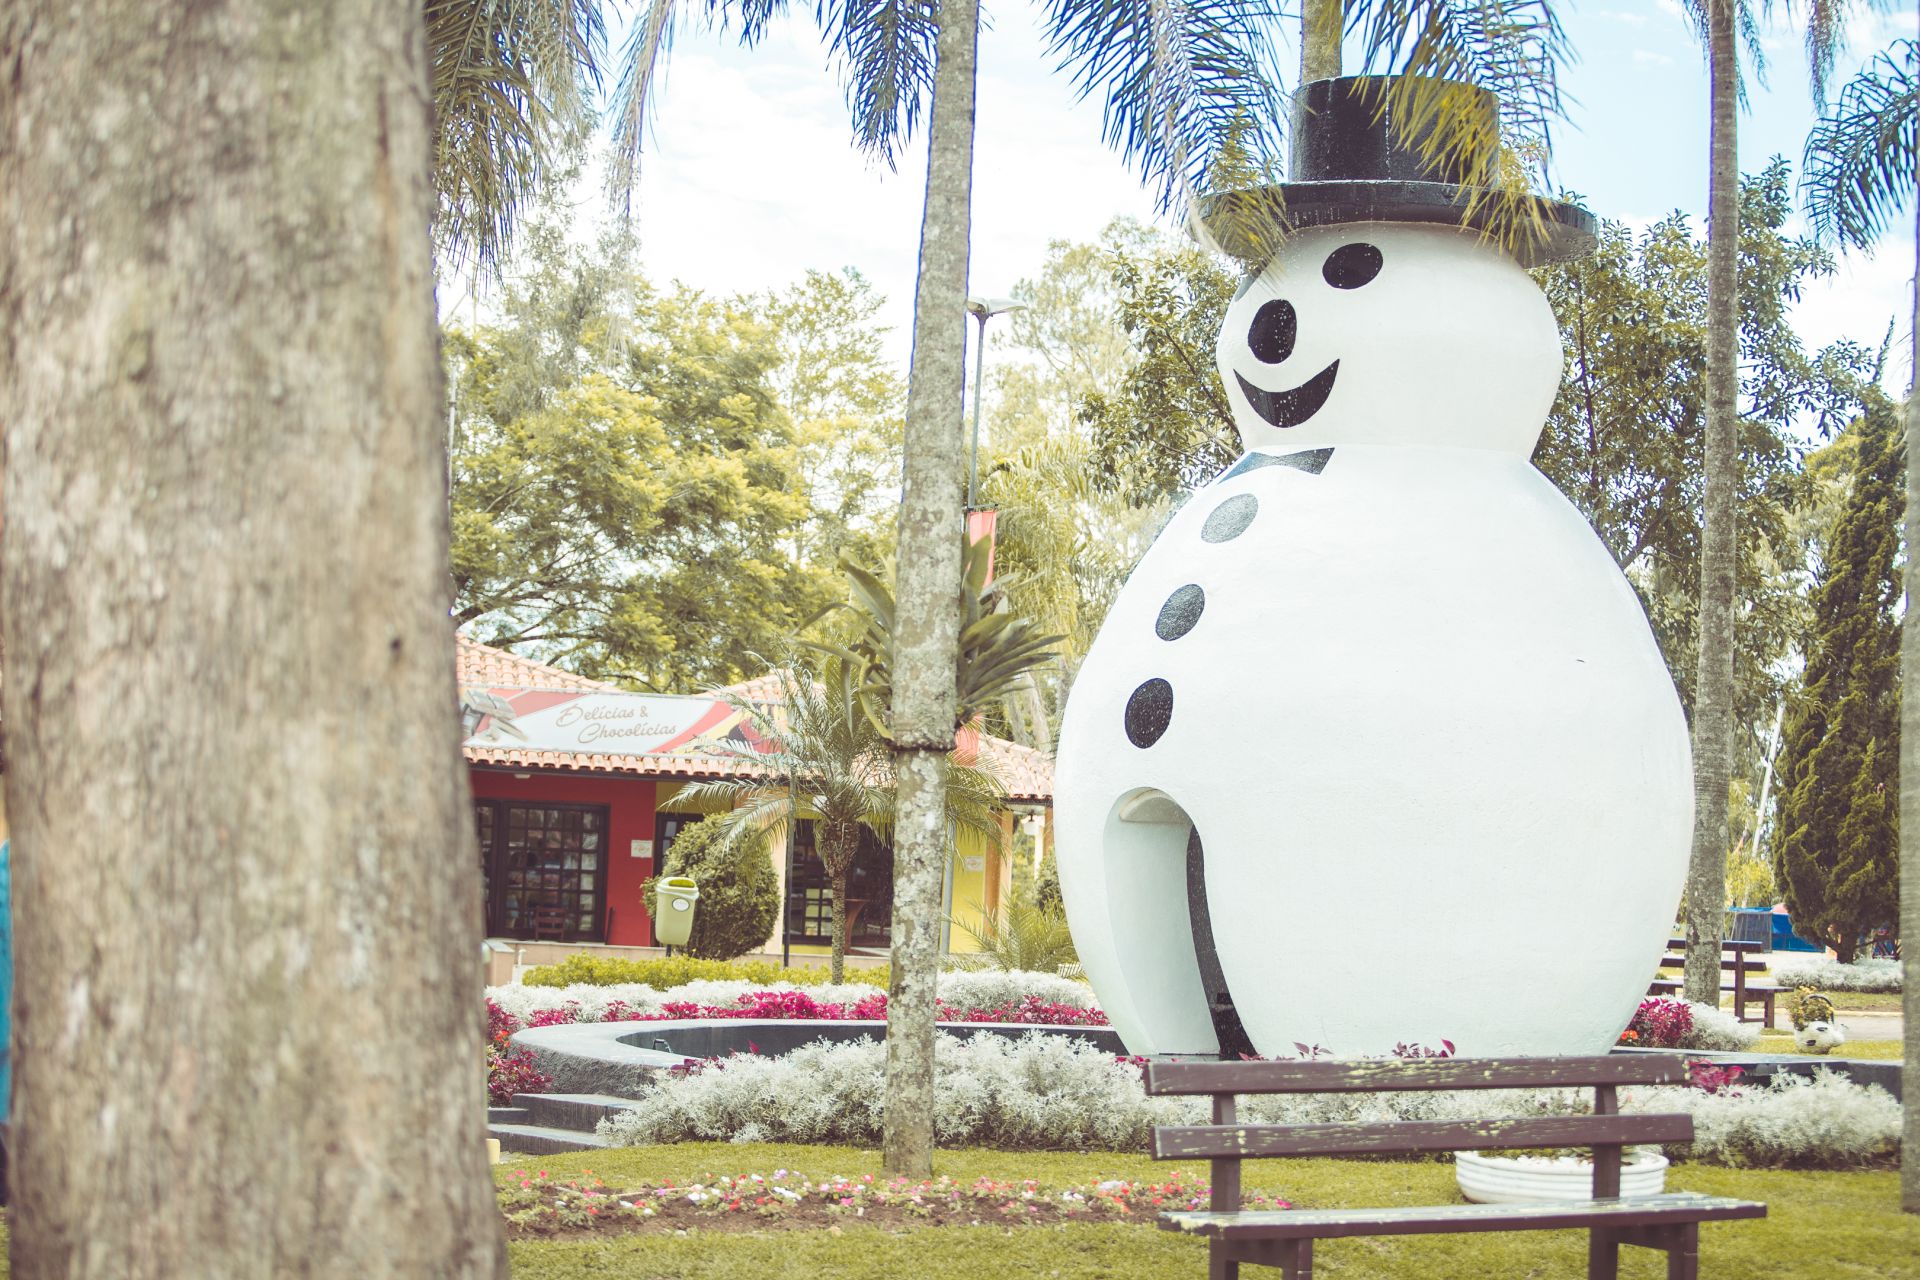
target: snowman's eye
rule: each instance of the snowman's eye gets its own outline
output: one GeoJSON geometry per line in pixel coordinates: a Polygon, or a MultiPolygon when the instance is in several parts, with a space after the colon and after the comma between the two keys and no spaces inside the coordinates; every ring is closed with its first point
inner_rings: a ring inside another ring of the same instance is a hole
{"type": "Polygon", "coordinates": [[[1377,247],[1366,243],[1351,243],[1336,249],[1323,263],[1323,277],[1329,285],[1342,289],[1354,289],[1364,286],[1376,277],[1383,265],[1383,255],[1377,247]]]}
{"type": "Polygon", "coordinates": [[[1278,363],[1286,360],[1293,350],[1297,331],[1297,316],[1291,304],[1283,300],[1272,300],[1263,304],[1256,312],[1249,329],[1249,345],[1255,357],[1266,363],[1278,363]]]}

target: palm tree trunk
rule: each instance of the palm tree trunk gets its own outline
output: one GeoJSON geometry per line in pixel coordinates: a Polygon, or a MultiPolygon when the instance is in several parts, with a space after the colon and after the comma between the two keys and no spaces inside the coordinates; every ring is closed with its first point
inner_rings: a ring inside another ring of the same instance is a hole
{"type": "MultiPolygon", "coordinates": [[[[1914,614],[1920,596],[1920,516],[1920,211],[1917,207],[1911,379],[1905,421],[1907,492],[1904,535],[1907,551],[1904,569],[1907,605],[1902,628],[1900,839],[1900,935],[1902,939],[1904,1040],[1903,1093],[1903,1152],[1920,1153],[1920,692],[1920,621],[1914,614]]],[[[1902,1161],[1901,1208],[1908,1213],[1920,1213],[1920,1157],[1911,1156],[1902,1161]]]]}
{"type": "Polygon", "coordinates": [[[479,898],[473,820],[456,728],[442,394],[431,291],[428,78],[419,0],[234,0],[191,6],[135,0],[11,0],[0,23],[0,410],[7,450],[0,568],[18,956],[11,1274],[21,1277],[506,1277],[505,1242],[484,1153],[479,898]]]}
{"type": "Polygon", "coordinates": [[[1684,988],[1687,999],[1718,1007],[1733,721],[1735,582],[1737,551],[1737,492],[1741,462],[1737,441],[1737,313],[1738,165],[1736,148],[1738,73],[1733,0],[1710,0],[1708,26],[1711,110],[1706,387],[1705,486],[1698,627],[1699,643],[1694,720],[1695,820],[1686,894],[1687,945],[1684,988]]]}
{"type": "Polygon", "coordinates": [[[843,983],[848,940],[846,907],[847,875],[843,872],[832,875],[831,883],[831,941],[830,968],[831,982],[836,985],[843,983]]]}
{"type": "Polygon", "coordinates": [[[954,736],[965,459],[962,411],[978,7],[977,0],[947,0],[939,6],[940,31],[929,130],[929,156],[905,439],[905,487],[899,522],[898,617],[895,634],[893,728],[897,749],[893,947],[889,998],[883,1164],[887,1171],[922,1178],[931,1175],[933,1064],[941,895],[947,840],[944,820],[947,758],[954,736]]]}
{"type": "Polygon", "coordinates": [[[1344,18],[1344,0],[1303,0],[1300,78],[1302,84],[1312,80],[1339,77],[1342,71],[1342,54],[1341,41],[1344,18]]]}

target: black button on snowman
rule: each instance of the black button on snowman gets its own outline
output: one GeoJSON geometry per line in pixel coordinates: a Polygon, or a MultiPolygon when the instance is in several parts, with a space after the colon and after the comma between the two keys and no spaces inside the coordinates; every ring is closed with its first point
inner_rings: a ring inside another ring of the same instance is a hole
{"type": "MultiPolygon", "coordinates": [[[[1539,236],[1513,252],[1461,224],[1474,176],[1429,170],[1376,109],[1378,80],[1354,78],[1307,85],[1297,106],[1293,181],[1278,188],[1292,231],[1227,309],[1216,357],[1247,453],[1177,512],[1119,595],[1071,691],[1057,762],[1058,853],[1064,898],[1083,967],[1133,1053],[1294,1052],[1298,1042],[1353,1056],[1449,1039],[1466,1054],[1603,1052],[1632,1015],[1680,894],[1691,822],[1691,764],[1681,708],[1636,596],[1582,517],[1528,462],[1560,379],[1562,352],[1548,302],[1523,267],[1588,251],[1593,219],[1572,205],[1537,201],[1539,236]]],[[[1274,196],[1265,190],[1227,198],[1214,215],[1274,196]]],[[[1239,220],[1218,216],[1215,233],[1230,239],[1239,220]]]]}

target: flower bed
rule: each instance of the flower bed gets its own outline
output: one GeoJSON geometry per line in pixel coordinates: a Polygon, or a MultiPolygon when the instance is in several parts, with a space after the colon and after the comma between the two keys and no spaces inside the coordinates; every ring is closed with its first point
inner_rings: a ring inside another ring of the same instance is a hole
{"type": "MultiPolygon", "coordinates": [[[[514,1237],[548,1237],[564,1233],[650,1231],[662,1233],[836,1227],[844,1223],[889,1227],[913,1225],[1051,1225],[1071,1221],[1149,1221],[1159,1211],[1206,1208],[1208,1184],[1183,1180],[1177,1172],[1165,1181],[1135,1182],[1118,1179],[1048,1190],[1035,1181],[876,1179],[871,1175],[813,1180],[778,1169],[771,1175],[716,1176],[685,1183],[647,1183],[616,1189],[588,1175],[565,1181],[549,1180],[544,1172],[520,1173],[497,1193],[500,1206],[514,1237]]],[[[1278,1198],[1248,1192],[1242,1202],[1249,1208],[1284,1209],[1292,1205],[1278,1198]]]]}
{"type": "MultiPolygon", "coordinates": [[[[885,993],[885,988],[862,982],[800,986],[784,981],[769,982],[734,978],[693,978],[665,988],[638,983],[616,984],[582,982],[564,986],[517,984],[488,988],[487,999],[528,1026],[549,1010],[577,1009],[574,1021],[607,1021],[610,1009],[620,1020],[664,1015],[667,1003],[730,1007],[748,996],[801,991],[818,1006],[833,1005],[851,1006],[885,993]]],[[[1093,991],[1086,983],[1033,971],[944,972],[939,977],[935,995],[953,1010],[992,1010],[1036,999],[1040,1003],[1086,1009],[1094,1007],[1093,991]]]]}
{"type": "Polygon", "coordinates": [[[1654,996],[1642,1000],[1633,1018],[1619,1040],[1620,1045],[1637,1048],[1677,1048],[1708,1052],[1718,1051],[1733,1052],[1743,1051],[1753,1046],[1761,1033],[1760,1025],[1742,1023],[1730,1013],[1713,1006],[1690,1002],[1674,996],[1654,996]]]}
{"type": "MultiPolygon", "coordinates": [[[[573,1001],[537,1008],[520,1018],[488,998],[490,1039],[526,1027],[542,1027],[586,1022],[667,1021],[738,1019],[845,1021],[884,1021],[887,1016],[887,996],[877,991],[850,1002],[824,1001],[800,990],[743,992],[733,1003],[708,1004],[690,1000],[663,1000],[635,1008],[614,997],[591,1009],[573,1001]]],[[[956,1006],[936,998],[936,1015],[939,1021],[1064,1026],[1107,1026],[1109,1021],[1101,1010],[1052,1002],[1030,995],[1019,1001],[989,1008],[956,1006]]]]}
{"type": "MultiPolygon", "coordinates": [[[[1133,1062],[1070,1039],[1034,1032],[1020,1037],[940,1035],[936,1043],[935,1137],[940,1146],[1044,1150],[1143,1151],[1154,1125],[1207,1123],[1206,1099],[1146,1096],[1133,1062]]],[[[813,1043],[778,1057],[738,1054],[663,1081],[598,1130],[615,1146],[704,1141],[823,1143],[867,1147],[879,1144],[884,1101],[884,1044],[862,1039],[848,1044],[813,1043]]],[[[1812,1082],[1747,1085],[1729,1069],[1711,1069],[1697,1077],[1703,1087],[1623,1089],[1622,1111],[1693,1113],[1699,1141],[1666,1149],[1668,1159],[1758,1167],[1850,1168],[1883,1165],[1898,1151],[1900,1107],[1882,1088],[1854,1084],[1836,1073],[1822,1073],[1812,1082]]],[[[1241,1120],[1251,1124],[1374,1123],[1409,1120],[1482,1120],[1585,1113],[1591,1097],[1576,1090],[1477,1090],[1305,1095],[1250,1095],[1242,1100],[1241,1120]]]]}

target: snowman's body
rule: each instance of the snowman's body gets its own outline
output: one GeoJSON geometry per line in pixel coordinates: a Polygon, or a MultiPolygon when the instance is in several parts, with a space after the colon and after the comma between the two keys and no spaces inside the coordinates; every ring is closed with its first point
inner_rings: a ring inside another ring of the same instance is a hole
{"type": "Polygon", "coordinates": [[[1077,676],[1062,732],[1056,782],[1062,888],[1083,965],[1128,1048],[1141,1053],[1219,1052],[1223,1042],[1210,999],[1222,985],[1255,1051],[1293,1054],[1296,1042],[1354,1055],[1449,1039],[1465,1054],[1603,1052],[1634,1012],[1678,901],[1692,816],[1688,744],[1679,703],[1636,596],[1583,518],[1527,461],[1558,381],[1560,347],[1544,297],[1510,258],[1462,233],[1427,227],[1359,224],[1300,234],[1228,310],[1219,359],[1250,453],[1181,508],[1132,575],[1077,676]]]}

